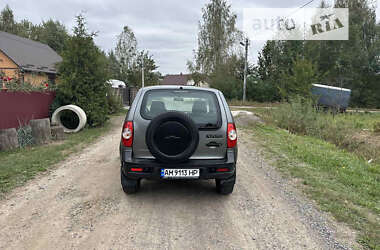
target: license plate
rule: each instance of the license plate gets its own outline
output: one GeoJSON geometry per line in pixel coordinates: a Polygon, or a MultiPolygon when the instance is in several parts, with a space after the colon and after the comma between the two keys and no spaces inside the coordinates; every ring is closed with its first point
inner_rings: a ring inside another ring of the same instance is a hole
{"type": "Polygon", "coordinates": [[[199,169],[161,169],[161,177],[164,178],[178,178],[182,179],[191,178],[199,178],[199,173],[200,173],[199,169]]]}

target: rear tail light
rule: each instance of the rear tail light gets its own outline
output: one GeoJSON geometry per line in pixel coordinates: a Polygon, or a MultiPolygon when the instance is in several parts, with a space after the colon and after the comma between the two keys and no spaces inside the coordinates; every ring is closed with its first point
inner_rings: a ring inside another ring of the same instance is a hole
{"type": "Polygon", "coordinates": [[[134,172],[143,172],[143,168],[131,168],[131,171],[134,172]]]}
{"type": "Polygon", "coordinates": [[[227,146],[228,148],[232,148],[236,146],[237,142],[237,132],[234,123],[228,123],[227,132],[227,146]]]}
{"type": "Polygon", "coordinates": [[[216,171],[219,172],[227,172],[230,170],[227,168],[217,168],[216,171]]]}
{"type": "Polygon", "coordinates": [[[132,121],[128,121],[124,123],[122,134],[122,142],[125,147],[132,147],[133,139],[133,123],[132,121]]]}

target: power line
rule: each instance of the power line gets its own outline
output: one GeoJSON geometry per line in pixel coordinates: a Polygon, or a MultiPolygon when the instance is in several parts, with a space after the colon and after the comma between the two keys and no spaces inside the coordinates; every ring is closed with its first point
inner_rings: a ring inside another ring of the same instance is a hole
{"type": "Polygon", "coordinates": [[[315,1],[313,0],[310,1],[301,6],[300,9],[303,8],[308,5],[312,3],[313,2],[315,1]]]}
{"type": "Polygon", "coordinates": [[[315,1],[316,0],[310,0],[310,1],[297,8],[297,9],[286,17],[287,18],[299,11],[301,9],[305,7],[315,1]]]}

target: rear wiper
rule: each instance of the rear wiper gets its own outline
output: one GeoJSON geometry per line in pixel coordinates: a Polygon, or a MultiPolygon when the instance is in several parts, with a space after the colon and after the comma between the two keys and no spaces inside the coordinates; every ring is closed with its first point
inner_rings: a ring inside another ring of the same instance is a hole
{"type": "Polygon", "coordinates": [[[202,128],[213,128],[217,127],[217,124],[209,123],[207,123],[199,127],[202,128]]]}

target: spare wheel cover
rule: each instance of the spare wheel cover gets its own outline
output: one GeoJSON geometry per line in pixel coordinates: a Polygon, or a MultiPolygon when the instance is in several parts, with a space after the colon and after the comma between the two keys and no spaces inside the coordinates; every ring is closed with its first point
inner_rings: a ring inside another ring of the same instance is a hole
{"type": "Polygon", "coordinates": [[[197,127],[191,118],[183,112],[168,112],[157,116],[150,123],[146,132],[146,143],[152,155],[161,162],[172,163],[176,163],[186,161],[195,151],[199,142],[199,136],[197,127]]]}

